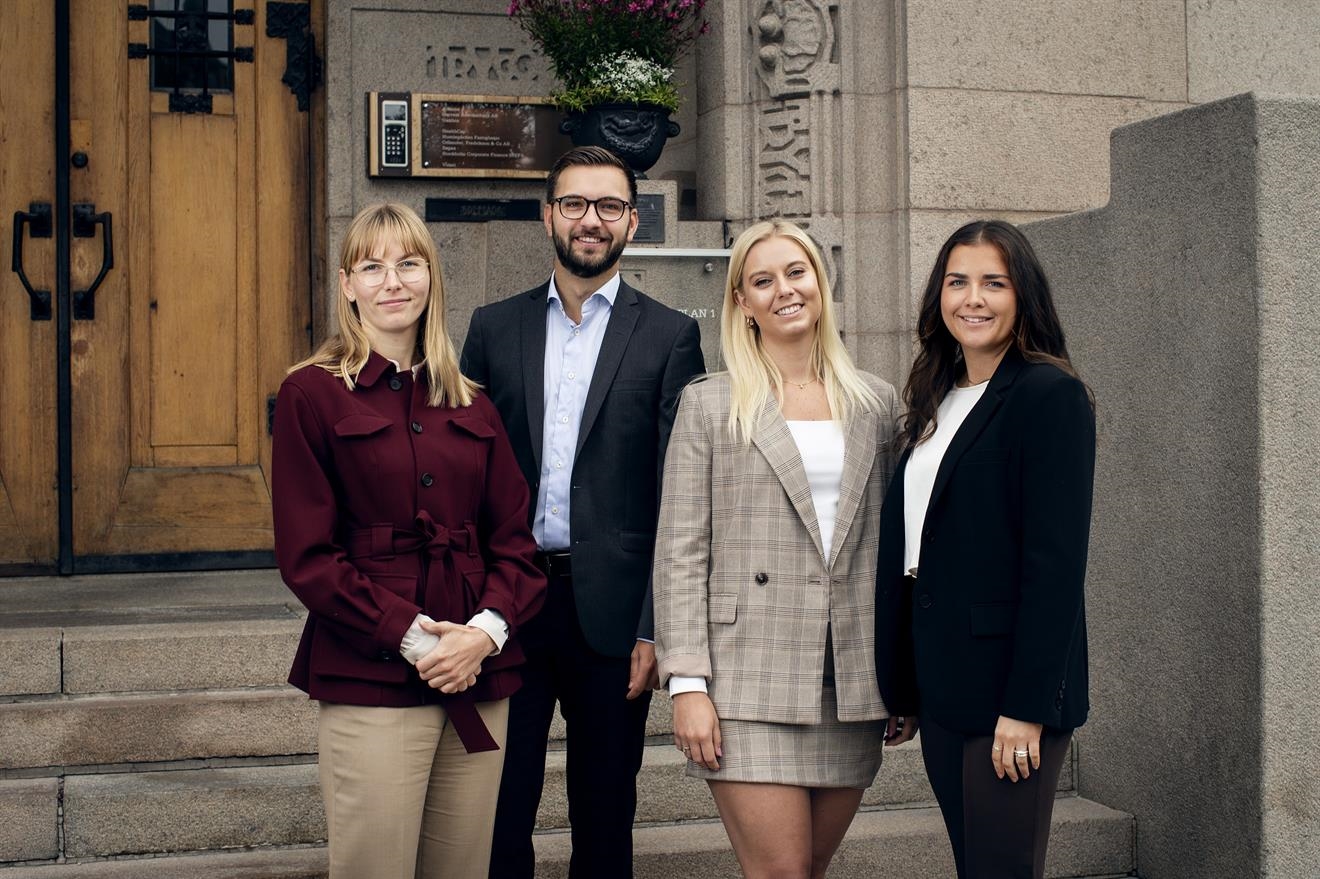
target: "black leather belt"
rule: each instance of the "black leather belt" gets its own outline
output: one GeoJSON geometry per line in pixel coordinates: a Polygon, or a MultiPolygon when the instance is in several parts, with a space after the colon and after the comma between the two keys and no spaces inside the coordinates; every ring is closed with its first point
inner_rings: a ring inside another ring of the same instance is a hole
{"type": "Polygon", "coordinates": [[[547,552],[538,550],[534,556],[534,563],[551,579],[570,579],[572,574],[571,554],[568,550],[547,552]]]}

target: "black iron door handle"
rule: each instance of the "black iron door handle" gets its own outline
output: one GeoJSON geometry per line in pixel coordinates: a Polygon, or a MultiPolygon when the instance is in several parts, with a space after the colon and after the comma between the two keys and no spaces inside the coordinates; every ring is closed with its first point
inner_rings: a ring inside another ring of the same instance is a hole
{"type": "Polygon", "coordinates": [[[23,263],[23,227],[25,223],[32,238],[50,238],[53,232],[51,204],[47,203],[30,203],[28,212],[16,211],[14,215],[12,259],[11,266],[30,298],[30,321],[47,321],[52,319],[51,291],[34,289],[26,274],[23,263]]]}
{"type": "Polygon", "coordinates": [[[72,316],[76,320],[93,320],[95,316],[95,294],[109,270],[113,267],[112,218],[110,211],[96,213],[95,204],[73,204],[72,211],[72,235],[76,238],[94,237],[97,225],[103,226],[103,254],[101,269],[87,290],[73,292],[72,316]]]}

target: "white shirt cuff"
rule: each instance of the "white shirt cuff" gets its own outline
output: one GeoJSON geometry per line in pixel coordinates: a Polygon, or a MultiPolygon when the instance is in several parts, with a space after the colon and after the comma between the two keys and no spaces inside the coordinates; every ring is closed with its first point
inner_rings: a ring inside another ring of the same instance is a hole
{"type": "Polygon", "coordinates": [[[668,690],[671,697],[688,692],[708,692],[708,686],[705,678],[701,676],[691,676],[671,675],[668,681],[668,690]]]}
{"type": "Polygon", "coordinates": [[[468,625],[478,628],[487,633],[494,643],[495,649],[490,655],[499,655],[508,639],[509,628],[505,618],[497,611],[488,607],[478,612],[469,620],[468,625]]]}
{"type": "Polygon", "coordinates": [[[425,631],[422,627],[422,622],[434,622],[431,618],[424,614],[418,614],[404,635],[399,649],[400,653],[410,664],[414,665],[438,646],[440,640],[439,636],[425,631]]]}

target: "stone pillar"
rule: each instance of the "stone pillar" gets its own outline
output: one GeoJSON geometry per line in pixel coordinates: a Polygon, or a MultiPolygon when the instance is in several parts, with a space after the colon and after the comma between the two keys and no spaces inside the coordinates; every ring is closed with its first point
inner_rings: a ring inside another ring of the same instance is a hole
{"type": "Polygon", "coordinates": [[[1113,135],[1111,202],[1102,209],[1027,226],[1054,286],[1076,364],[1095,392],[1100,429],[1088,596],[1093,718],[1079,733],[1081,794],[1136,816],[1139,872],[1147,879],[1229,876],[1311,879],[1320,861],[1320,767],[1315,758],[1314,730],[1320,707],[1320,486],[1315,463],[1320,457],[1320,220],[1312,194],[1320,190],[1320,99],[1265,99],[1244,95],[1121,128],[1113,135]]]}
{"type": "Polygon", "coordinates": [[[783,216],[807,228],[823,251],[848,348],[863,367],[892,379],[900,373],[897,339],[909,321],[894,305],[904,299],[898,294],[901,217],[896,217],[896,100],[894,88],[895,6],[877,3],[832,3],[825,0],[726,0],[709,5],[712,32],[698,44],[698,153],[706,159],[698,167],[698,211],[703,218],[728,220],[731,235],[760,219],[783,216]]]}

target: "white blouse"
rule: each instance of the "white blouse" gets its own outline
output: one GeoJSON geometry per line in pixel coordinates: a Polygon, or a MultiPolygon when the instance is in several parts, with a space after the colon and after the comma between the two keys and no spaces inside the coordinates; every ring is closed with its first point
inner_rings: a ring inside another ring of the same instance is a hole
{"type": "Polygon", "coordinates": [[[905,546],[903,574],[916,575],[919,563],[922,530],[935,479],[944,455],[958,430],[971,410],[980,399],[988,385],[988,380],[966,388],[953,387],[937,408],[935,433],[914,448],[909,458],[904,476],[904,506],[905,546]]]}
{"type": "Polygon", "coordinates": [[[790,420],[786,422],[798,448],[812,495],[824,555],[827,561],[830,556],[834,526],[838,506],[843,469],[844,449],[844,436],[841,423],[835,420],[807,421],[790,420]]]}

